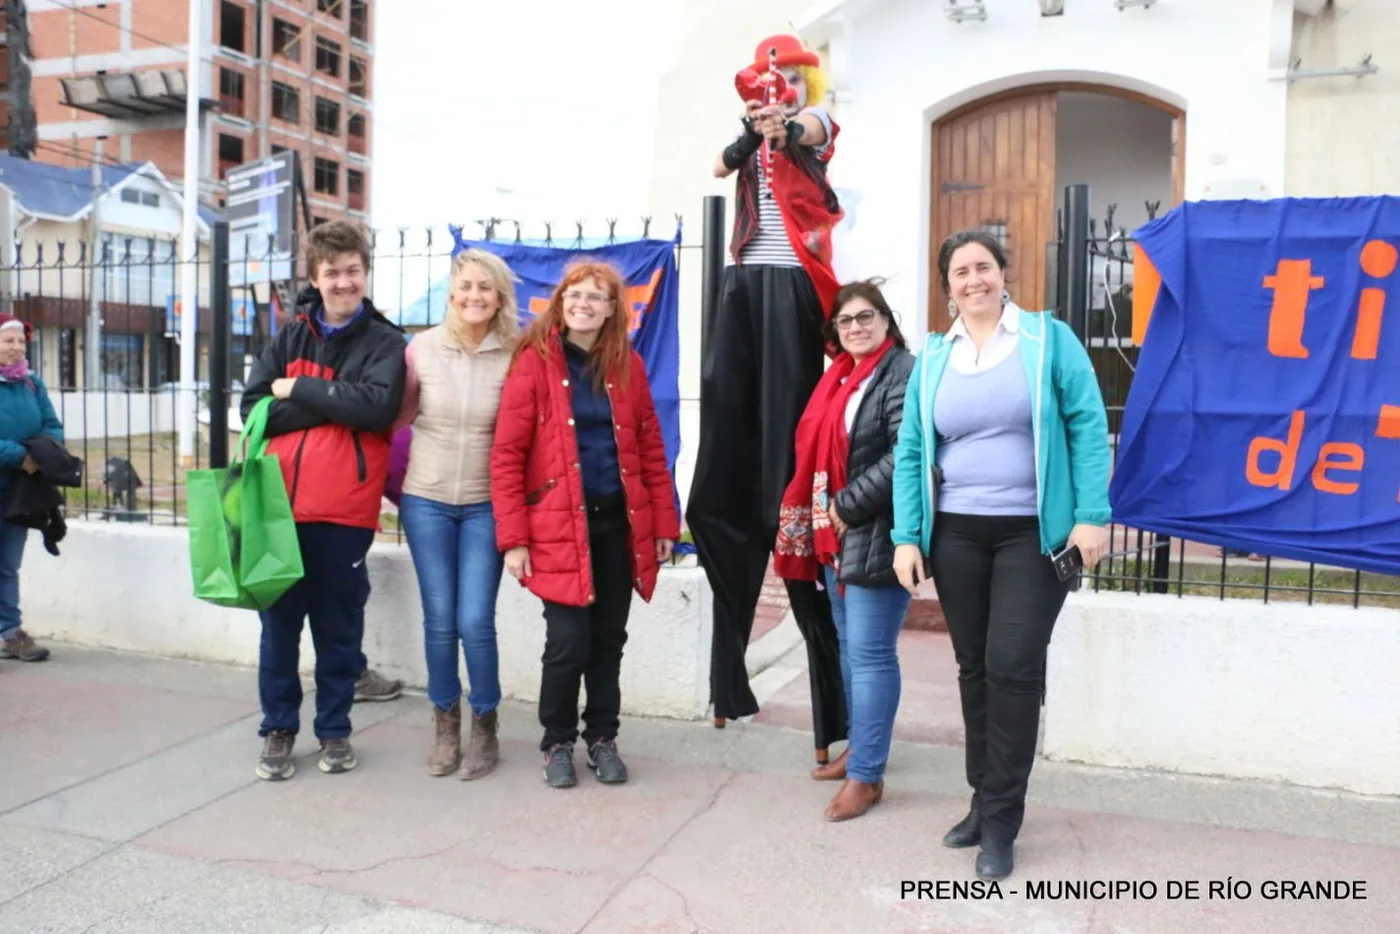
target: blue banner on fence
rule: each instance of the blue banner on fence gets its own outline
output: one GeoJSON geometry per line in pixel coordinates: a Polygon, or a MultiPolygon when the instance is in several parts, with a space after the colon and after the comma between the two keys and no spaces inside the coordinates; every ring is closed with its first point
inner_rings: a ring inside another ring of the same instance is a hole
{"type": "Polygon", "coordinates": [[[1263,554],[1393,574],[1400,572],[1400,275],[1396,275],[1400,229],[1400,199],[1392,197],[1194,203],[1185,205],[1137,232],[1139,248],[1161,277],[1125,412],[1111,494],[1116,520],[1130,526],[1263,554]]]}
{"type": "MultiPolygon", "coordinates": [[[[472,247],[490,251],[505,261],[520,281],[516,285],[517,302],[527,320],[546,306],[568,263],[585,258],[610,263],[619,270],[627,284],[626,310],[631,318],[631,342],[644,361],[674,483],[675,467],[681,444],[679,374],[679,274],[675,250],[680,245],[681,231],[679,225],[673,240],[645,239],[580,248],[463,239],[460,228],[450,227],[455,242],[453,253],[472,247]]],[[[677,552],[688,553],[694,549],[677,544],[677,552]]],[[[676,493],[676,506],[680,514],[680,500],[676,493]]]]}

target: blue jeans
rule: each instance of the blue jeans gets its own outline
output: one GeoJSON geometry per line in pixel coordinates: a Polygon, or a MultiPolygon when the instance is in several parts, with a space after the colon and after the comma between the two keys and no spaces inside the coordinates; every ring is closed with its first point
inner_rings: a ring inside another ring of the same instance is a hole
{"type": "Polygon", "coordinates": [[[842,596],[833,568],[824,567],[825,581],[837,630],[849,725],[847,776],[850,780],[871,783],[882,781],[892,740],[892,732],[901,693],[901,680],[896,643],[912,596],[900,586],[875,587],[871,588],[847,585],[842,596]]]}
{"type": "Polygon", "coordinates": [[[19,574],[28,531],[26,527],[5,522],[0,517],[0,640],[13,637],[21,626],[19,574]]]}
{"type": "Polygon", "coordinates": [[[495,616],[504,563],[503,556],[497,549],[491,502],[456,506],[405,494],[398,509],[418,578],[424,617],[425,650],[429,698],[439,710],[450,710],[463,696],[456,653],[460,642],[470,685],[468,704],[479,717],[497,709],[501,698],[495,616]]]}

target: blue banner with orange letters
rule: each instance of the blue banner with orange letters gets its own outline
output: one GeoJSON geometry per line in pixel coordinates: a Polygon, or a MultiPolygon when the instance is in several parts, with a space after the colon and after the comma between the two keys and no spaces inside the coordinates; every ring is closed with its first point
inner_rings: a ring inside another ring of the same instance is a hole
{"type": "Polygon", "coordinates": [[[1156,295],[1135,296],[1135,308],[1151,310],[1126,408],[1111,493],[1115,520],[1128,526],[1251,552],[1390,574],[1400,574],[1400,257],[1400,197],[1187,203],[1137,231],[1141,290],[1149,281],[1156,295]]]}
{"type": "MultiPolygon", "coordinates": [[[[675,251],[682,235],[679,226],[673,240],[645,239],[584,247],[559,247],[510,242],[469,240],[462,238],[460,228],[451,227],[455,242],[453,254],[472,247],[490,251],[504,260],[518,278],[516,296],[525,321],[548,306],[549,299],[568,264],[583,259],[609,263],[617,268],[628,285],[625,307],[631,321],[630,334],[633,345],[644,361],[673,479],[681,442],[679,375],[679,275],[675,251]]],[[[677,545],[677,552],[685,553],[691,549],[677,545]]],[[[683,515],[677,494],[678,515],[683,515]]]]}

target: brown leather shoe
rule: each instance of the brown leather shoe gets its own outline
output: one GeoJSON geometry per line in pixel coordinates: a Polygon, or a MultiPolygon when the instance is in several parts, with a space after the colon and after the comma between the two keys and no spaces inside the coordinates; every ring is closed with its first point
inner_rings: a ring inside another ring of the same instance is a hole
{"type": "Polygon", "coordinates": [[[836,781],[845,779],[848,752],[844,750],[837,758],[824,765],[819,766],[811,771],[811,776],[814,780],[823,781],[836,781]]]}
{"type": "Polygon", "coordinates": [[[845,821],[861,816],[882,799],[884,782],[868,783],[851,780],[846,780],[823,813],[827,821],[836,822],[845,821]]]}
{"type": "Polygon", "coordinates": [[[461,758],[461,706],[460,701],[447,711],[441,711],[434,706],[433,710],[435,729],[435,743],[429,757],[429,774],[435,776],[443,776],[451,774],[457,767],[461,758]]]}
{"type": "Polygon", "coordinates": [[[470,734],[467,748],[462,758],[460,770],[457,777],[464,781],[474,780],[489,774],[495,767],[499,759],[499,750],[497,734],[498,722],[497,711],[493,710],[480,718],[472,711],[470,734]]]}

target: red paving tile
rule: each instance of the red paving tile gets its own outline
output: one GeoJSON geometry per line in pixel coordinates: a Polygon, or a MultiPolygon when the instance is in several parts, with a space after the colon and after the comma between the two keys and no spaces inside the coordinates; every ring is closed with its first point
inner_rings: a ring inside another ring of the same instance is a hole
{"type": "MultiPolygon", "coordinates": [[[[902,741],[959,746],[964,742],[955,662],[947,633],[906,631],[900,635],[901,698],[894,731],[895,738],[902,741]]],[[[754,718],[754,722],[810,731],[812,722],[809,681],[804,670],[790,682],[762,703],[762,709],[754,718]]]]}
{"type": "Polygon", "coordinates": [[[775,575],[771,560],[755,612],[755,618],[750,640],[750,645],[781,624],[789,608],[784,582],[775,575]]]}

